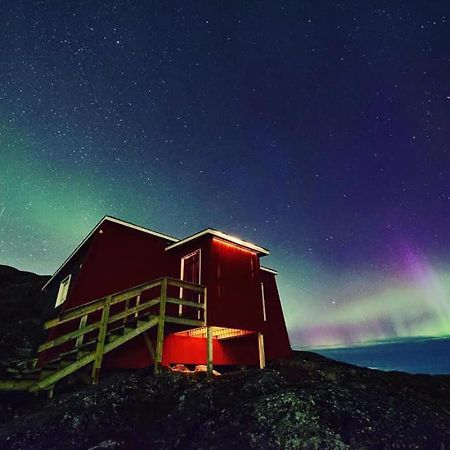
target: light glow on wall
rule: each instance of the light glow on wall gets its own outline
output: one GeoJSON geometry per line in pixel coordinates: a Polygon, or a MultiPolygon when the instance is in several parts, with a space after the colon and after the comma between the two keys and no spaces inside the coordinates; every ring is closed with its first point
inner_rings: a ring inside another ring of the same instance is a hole
{"type": "Polygon", "coordinates": [[[238,245],[224,241],[224,240],[216,238],[213,238],[213,242],[215,242],[225,246],[231,247],[235,249],[239,250],[243,252],[249,253],[253,255],[256,255],[256,253],[250,250],[244,248],[238,245]]]}
{"type": "MultiPolygon", "coordinates": [[[[256,333],[254,331],[238,329],[222,327],[212,326],[211,330],[213,338],[220,340],[229,339],[243,336],[256,333]]],[[[207,334],[207,327],[198,327],[190,330],[179,332],[173,334],[179,335],[200,338],[206,338],[207,334]]]]}

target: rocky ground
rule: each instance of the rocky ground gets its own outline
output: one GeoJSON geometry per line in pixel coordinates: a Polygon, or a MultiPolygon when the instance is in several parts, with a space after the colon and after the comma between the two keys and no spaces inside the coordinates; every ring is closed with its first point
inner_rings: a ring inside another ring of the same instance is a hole
{"type": "Polygon", "coordinates": [[[336,362],[312,353],[297,352],[294,360],[274,362],[265,370],[250,369],[232,372],[207,380],[203,374],[186,374],[167,372],[156,378],[148,371],[104,373],[98,386],[72,386],[56,393],[52,400],[24,395],[0,394],[0,448],[25,449],[324,449],[450,449],[450,376],[429,376],[371,370],[336,362]]]}
{"type": "Polygon", "coordinates": [[[69,391],[56,393],[54,400],[3,395],[1,407],[0,448],[23,449],[98,449],[102,448],[143,449],[374,449],[390,448],[450,449],[450,377],[386,373],[333,362],[315,354],[300,352],[293,361],[276,363],[262,371],[254,369],[225,374],[208,381],[201,375],[185,375],[178,373],[165,373],[157,379],[147,372],[117,373],[106,376],[98,386],[74,387],[69,391]]]}

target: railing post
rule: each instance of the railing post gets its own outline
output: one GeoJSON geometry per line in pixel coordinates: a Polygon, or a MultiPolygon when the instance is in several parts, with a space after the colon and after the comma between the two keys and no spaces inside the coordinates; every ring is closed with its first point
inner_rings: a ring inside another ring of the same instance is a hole
{"type": "Polygon", "coordinates": [[[163,347],[164,334],[165,314],[166,310],[167,288],[167,278],[163,278],[161,284],[160,307],[158,321],[157,341],[156,346],[156,358],[154,362],[155,374],[156,375],[161,373],[161,367],[163,347]]]}
{"type": "Polygon", "coordinates": [[[212,328],[211,326],[207,326],[207,357],[207,376],[209,379],[212,375],[213,369],[213,337],[212,328]]]}
{"type": "MultiPolygon", "coordinates": [[[[138,294],[136,300],[135,305],[137,308],[140,304],[141,294],[138,294]]],[[[135,312],[134,317],[137,318],[139,313],[137,312],[135,312]]]]}
{"type": "Polygon", "coordinates": [[[107,296],[104,303],[100,325],[99,330],[96,349],[91,378],[93,384],[97,384],[99,380],[99,376],[100,368],[102,363],[104,348],[105,340],[107,329],[109,316],[110,304],[112,296],[107,296]]]}
{"type": "Polygon", "coordinates": [[[212,327],[207,325],[208,324],[207,315],[207,288],[205,287],[203,291],[203,300],[204,304],[203,315],[203,321],[206,327],[207,343],[207,376],[209,379],[212,375],[213,369],[213,338],[212,327]]]}
{"type": "Polygon", "coordinates": [[[207,287],[204,287],[203,292],[203,301],[204,305],[203,314],[203,321],[206,327],[207,321],[207,287]]]}
{"type": "MultiPolygon", "coordinates": [[[[80,330],[85,327],[87,322],[88,316],[88,314],[86,314],[81,317],[79,327],[78,329],[80,330]]],[[[75,347],[77,348],[81,346],[83,342],[84,338],[84,334],[83,334],[79,336],[78,336],[76,340],[75,347]]]]}
{"type": "Polygon", "coordinates": [[[125,326],[128,319],[128,313],[130,301],[130,298],[127,298],[125,301],[125,309],[124,307],[125,317],[124,315],[122,322],[125,326]]]}
{"type": "Polygon", "coordinates": [[[261,369],[265,368],[266,363],[265,360],[264,338],[263,334],[260,331],[258,334],[258,341],[259,357],[259,361],[260,367],[261,369]]]}

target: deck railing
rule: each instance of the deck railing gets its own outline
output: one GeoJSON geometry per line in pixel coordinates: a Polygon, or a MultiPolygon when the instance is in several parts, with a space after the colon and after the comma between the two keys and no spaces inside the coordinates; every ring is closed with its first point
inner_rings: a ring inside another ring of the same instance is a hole
{"type": "MultiPolygon", "coordinates": [[[[44,329],[52,329],[66,325],[73,330],[67,332],[62,330],[60,335],[46,342],[39,347],[38,353],[51,350],[64,345],[74,347],[68,352],[75,352],[83,346],[83,341],[88,337],[95,346],[95,352],[92,371],[92,381],[97,383],[104,353],[107,336],[121,330],[126,330],[131,325],[138,329],[134,335],[143,334],[145,341],[155,363],[155,372],[159,374],[161,365],[165,323],[179,324],[191,327],[206,326],[206,287],[167,277],[159,279],[110,295],[95,300],[77,307],[66,310],[57,318],[47,321],[44,325],[44,329]],[[156,350],[145,331],[156,325],[158,326],[156,344],[156,350]],[[197,302],[177,297],[176,290],[180,292],[191,292],[196,293],[197,302]],[[176,308],[178,313],[173,314],[167,307],[171,305],[182,305],[183,308],[176,308]],[[193,310],[201,313],[189,314],[193,310]]],[[[125,332],[123,336],[115,336],[115,340],[107,345],[107,352],[130,339],[130,334],[125,332]]]]}

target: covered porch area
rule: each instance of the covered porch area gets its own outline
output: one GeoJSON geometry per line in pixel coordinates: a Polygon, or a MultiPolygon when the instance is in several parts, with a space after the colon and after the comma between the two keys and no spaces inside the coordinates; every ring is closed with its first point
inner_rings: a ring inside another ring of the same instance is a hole
{"type": "Polygon", "coordinates": [[[258,366],[263,369],[266,364],[265,358],[264,337],[262,333],[257,331],[214,326],[203,326],[170,334],[165,337],[162,365],[169,367],[176,364],[195,365],[206,364],[208,372],[212,372],[213,366],[258,366]]]}

